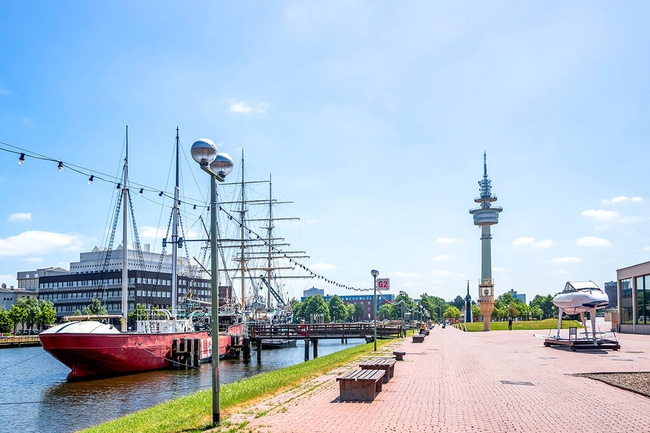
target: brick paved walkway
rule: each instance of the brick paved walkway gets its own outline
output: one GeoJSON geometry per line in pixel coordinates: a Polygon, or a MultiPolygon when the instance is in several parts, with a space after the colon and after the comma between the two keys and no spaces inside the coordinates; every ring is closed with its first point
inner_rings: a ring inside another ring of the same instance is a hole
{"type": "Polygon", "coordinates": [[[372,432],[553,432],[570,431],[583,432],[604,431],[613,432],[650,431],[650,398],[619,389],[590,379],[570,375],[574,373],[650,371],[650,336],[620,334],[621,351],[592,350],[575,352],[562,348],[545,348],[541,338],[535,338],[532,331],[505,331],[477,333],[465,333],[453,328],[442,329],[437,325],[423,343],[412,343],[410,337],[395,343],[384,349],[386,355],[397,349],[406,351],[405,360],[397,363],[394,376],[372,403],[339,402],[339,389],[335,377],[344,371],[357,367],[358,362],[323,376],[223,420],[222,429],[227,432],[227,426],[247,424],[242,431],[260,433],[303,432],[318,433],[372,432]]]}

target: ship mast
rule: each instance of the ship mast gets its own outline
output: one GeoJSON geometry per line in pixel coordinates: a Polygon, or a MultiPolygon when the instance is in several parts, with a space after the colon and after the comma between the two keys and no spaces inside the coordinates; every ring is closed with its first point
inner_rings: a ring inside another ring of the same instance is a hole
{"type": "Polygon", "coordinates": [[[124,163],[123,186],[122,193],[123,197],[122,201],[125,207],[123,212],[122,255],[122,310],[121,331],[126,333],[128,322],[128,249],[127,245],[128,223],[128,216],[126,210],[128,196],[128,124],[126,127],[126,147],[124,163]]]}
{"type": "Polygon", "coordinates": [[[179,130],[177,126],[176,145],[175,180],[174,195],[172,213],[172,258],[171,295],[172,299],[171,306],[171,310],[172,318],[176,318],[177,312],[177,285],[178,243],[178,230],[179,208],[179,130]]]}

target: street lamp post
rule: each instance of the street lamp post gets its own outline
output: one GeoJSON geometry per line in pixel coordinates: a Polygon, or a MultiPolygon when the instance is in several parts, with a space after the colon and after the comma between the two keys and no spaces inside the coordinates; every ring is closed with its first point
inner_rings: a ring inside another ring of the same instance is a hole
{"type": "Polygon", "coordinates": [[[211,327],[212,349],[212,403],[213,425],[218,425],[220,421],[220,390],[219,367],[219,325],[218,310],[219,304],[218,281],[217,210],[217,202],[216,181],[223,182],[225,178],[233,169],[233,159],[225,153],[218,153],[216,145],[210,139],[200,139],[193,144],[191,150],[192,158],[199,164],[201,168],[211,176],[210,199],[210,213],[211,225],[210,229],[211,263],[211,300],[212,318],[211,327]]]}
{"type": "Polygon", "coordinates": [[[374,335],[373,339],[374,343],[374,351],[378,350],[377,349],[377,322],[376,318],[377,310],[377,277],[379,274],[378,270],[371,270],[371,274],[373,277],[373,285],[374,289],[373,300],[373,313],[374,335]]]}

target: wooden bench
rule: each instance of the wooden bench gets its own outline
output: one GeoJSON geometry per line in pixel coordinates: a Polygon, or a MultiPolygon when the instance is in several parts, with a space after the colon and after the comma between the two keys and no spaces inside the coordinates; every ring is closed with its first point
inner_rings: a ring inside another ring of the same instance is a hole
{"type": "Polygon", "coordinates": [[[392,378],[394,374],[395,364],[396,360],[392,358],[373,358],[363,362],[359,365],[362,370],[383,370],[385,373],[383,377],[383,383],[387,383],[392,378]]]}
{"type": "Polygon", "coordinates": [[[412,338],[412,342],[415,343],[423,343],[425,336],[423,335],[413,335],[412,338]]]}
{"type": "Polygon", "coordinates": [[[340,401],[373,401],[377,392],[381,392],[383,383],[384,370],[354,370],[336,378],[340,385],[340,401]]]}
{"type": "Polygon", "coordinates": [[[402,351],[393,351],[393,355],[395,356],[396,361],[402,361],[404,356],[405,356],[406,352],[402,351]]]}

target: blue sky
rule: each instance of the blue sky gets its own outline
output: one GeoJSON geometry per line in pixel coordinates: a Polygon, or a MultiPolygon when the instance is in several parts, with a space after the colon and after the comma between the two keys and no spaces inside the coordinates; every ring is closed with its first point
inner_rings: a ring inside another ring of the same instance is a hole
{"type": "MultiPolygon", "coordinates": [[[[593,280],[600,284],[615,279],[617,269],[650,259],[649,202],[646,174],[650,158],[647,2],[556,2],[344,1],[172,2],[0,1],[0,148],[49,156],[54,162],[30,158],[21,166],[15,153],[0,152],[0,281],[15,285],[16,272],[51,266],[65,267],[95,245],[105,245],[115,187],[110,181],[87,184],[87,172],[119,176],[127,123],[129,127],[130,179],[148,188],[143,197],[133,195],[141,238],[159,251],[168,216],[156,191],[171,192],[170,168],[176,126],[186,155],[194,139],[209,137],[236,159],[245,148],[248,179],[273,177],[274,195],[294,202],[277,212],[302,219],[282,224],[281,233],[294,249],[305,250],[310,257],[300,262],[329,279],[357,288],[372,287],[371,268],[390,278],[393,293],[402,290],[417,298],[423,292],[449,299],[465,292],[468,279],[473,297],[480,274],[480,229],[474,226],[469,211],[477,194],[485,150],[493,191],[504,210],[493,230],[492,257],[496,295],[512,289],[529,296],[559,292],[567,280],[593,280]],[[85,174],[56,170],[58,160],[80,167],[85,174]]],[[[202,201],[209,190],[207,177],[190,161],[183,170],[184,200],[189,203],[202,201]]],[[[330,293],[355,294],[319,280],[296,280],[286,284],[291,297],[314,285],[330,293]]],[[[188,226],[199,213],[187,211],[188,226]]]]}

